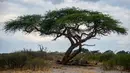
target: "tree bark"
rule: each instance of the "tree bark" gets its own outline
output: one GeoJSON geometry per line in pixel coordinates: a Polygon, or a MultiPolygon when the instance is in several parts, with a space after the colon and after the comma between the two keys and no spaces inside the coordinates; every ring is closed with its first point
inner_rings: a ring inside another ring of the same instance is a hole
{"type": "Polygon", "coordinates": [[[63,65],[67,64],[68,60],[69,57],[71,53],[76,46],[72,45],[71,45],[66,52],[62,60],[62,64],[65,64],[63,65]]]}
{"type": "Polygon", "coordinates": [[[79,49],[73,52],[72,52],[74,48],[75,48],[80,45],[74,45],[76,46],[70,46],[68,50],[66,52],[61,62],[62,62],[63,65],[65,65],[74,57],[81,52],[81,45],[79,48],[79,49]]]}

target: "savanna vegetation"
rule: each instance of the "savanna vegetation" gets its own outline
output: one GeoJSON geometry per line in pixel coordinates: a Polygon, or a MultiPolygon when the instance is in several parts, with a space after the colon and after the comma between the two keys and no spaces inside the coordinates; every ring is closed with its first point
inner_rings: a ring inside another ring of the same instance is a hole
{"type": "Polygon", "coordinates": [[[46,52],[46,49],[42,46],[40,46],[40,50],[38,51],[32,51],[31,49],[27,50],[29,49],[24,49],[24,50],[11,53],[1,53],[0,56],[0,70],[16,69],[20,69],[25,70],[23,69],[27,70],[25,69],[36,70],[49,69],[54,63],[56,60],[56,59],[60,59],[61,57],[62,55],[63,57],[63,53],[55,52],[46,52]]]}
{"type": "Polygon", "coordinates": [[[28,15],[20,16],[13,20],[8,21],[6,22],[4,27],[5,31],[15,32],[18,31],[22,31],[26,33],[31,33],[38,32],[40,35],[41,36],[45,35],[50,36],[55,36],[54,40],[55,40],[63,36],[69,40],[70,42],[70,46],[67,51],[66,51],[60,64],[64,64],[64,65],[68,63],[73,58],[78,54],[80,53],[83,46],[89,46],[89,44],[85,44],[83,43],[91,39],[97,39],[97,36],[106,36],[112,34],[110,33],[115,33],[123,35],[126,35],[127,33],[127,29],[120,25],[121,23],[121,22],[117,20],[112,18],[109,14],[103,14],[102,12],[86,10],[73,7],[71,8],[65,8],[57,10],[50,11],[43,15],[38,15],[36,14],[32,15],[28,15]],[[76,49],[77,48],[79,49],[76,49]]]}
{"type": "Polygon", "coordinates": [[[12,69],[16,68],[25,69],[31,69],[33,70],[38,69],[42,69],[47,67],[51,67],[55,62],[59,64],[68,65],[82,65],[86,66],[91,65],[98,65],[102,67],[100,68],[107,69],[116,69],[129,70],[130,68],[130,52],[122,51],[115,53],[113,51],[109,50],[102,53],[99,51],[89,51],[88,49],[84,49],[83,46],[94,46],[94,45],[87,44],[83,44],[87,41],[91,39],[99,39],[98,36],[106,36],[111,34],[112,33],[116,33],[120,35],[126,35],[127,31],[125,27],[121,26],[121,22],[115,19],[113,19],[113,17],[108,14],[103,14],[102,12],[86,10],[81,9],[73,7],[71,8],[65,8],[57,10],[49,11],[46,14],[42,15],[32,14],[34,15],[26,15],[20,16],[13,20],[8,21],[5,23],[4,30],[7,32],[11,32],[22,31],[26,33],[37,33],[41,35],[39,36],[55,36],[54,40],[55,40],[63,36],[69,40],[70,41],[70,45],[68,49],[65,53],[53,52],[45,52],[44,47],[40,46],[40,50],[38,51],[25,50],[17,52],[5,54],[0,54],[0,68],[3,69],[12,69]]]}
{"type": "MultiPolygon", "coordinates": [[[[64,55],[64,53],[58,52],[47,52],[44,47],[40,47],[40,50],[38,51],[33,51],[25,49],[24,50],[11,53],[1,53],[0,56],[0,70],[15,69],[28,70],[26,69],[35,70],[41,70],[48,69],[52,68],[53,65],[59,61],[57,60],[61,60],[64,55]]],[[[87,49],[82,48],[82,49],[81,53],[80,53],[70,61],[68,65],[73,65],[80,66],[78,65],[87,66],[98,66],[105,70],[109,70],[113,69],[120,70],[130,70],[130,52],[128,51],[120,51],[116,53],[112,52],[114,51],[109,50],[101,53],[101,52],[97,50],[95,51],[90,51],[87,49]]]]}
{"type": "Polygon", "coordinates": [[[107,70],[115,69],[120,70],[130,70],[130,52],[128,51],[124,51],[124,50],[117,52],[116,53],[110,50],[108,50],[104,52],[101,53],[101,52],[97,50],[98,51],[95,51],[83,50],[80,54],[75,57],[74,59],[77,59],[82,62],[83,61],[88,61],[88,63],[94,64],[100,66],[102,69],[107,70]]]}

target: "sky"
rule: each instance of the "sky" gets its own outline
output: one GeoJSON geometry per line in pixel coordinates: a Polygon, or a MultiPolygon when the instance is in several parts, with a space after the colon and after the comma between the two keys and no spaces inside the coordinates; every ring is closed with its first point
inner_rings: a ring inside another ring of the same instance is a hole
{"type": "Polygon", "coordinates": [[[31,34],[27,34],[21,31],[17,31],[16,33],[12,33],[8,32],[6,34],[3,30],[4,23],[9,20],[14,19],[18,16],[30,14],[40,14],[44,15],[47,11],[52,10],[68,7],[78,7],[78,8],[90,10],[97,11],[111,15],[113,18],[118,20],[122,22],[122,26],[126,27],[126,28],[128,31],[128,35],[122,35],[112,34],[108,36],[97,37],[101,39],[100,40],[96,40],[94,39],[84,42],[91,45],[92,44],[97,44],[94,46],[85,46],[84,48],[91,50],[99,50],[102,52],[108,50],[112,50],[115,52],[122,50],[129,51],[130,51],[130,33],[130,0],[0,0],[0,53],[7,53],[16,51],[23,50],[24,47],[26,49],[39,50],[38,44],[43,45],[43,47],[47,47],[48,48],[47,51],[56,51],[65,52],[70,45],[69,41],[66,38],[62,37],[56,40],[57,41],[52,41],[54,37],[50,36],[43,37],[40,36],[36,33],[31,34]]]}

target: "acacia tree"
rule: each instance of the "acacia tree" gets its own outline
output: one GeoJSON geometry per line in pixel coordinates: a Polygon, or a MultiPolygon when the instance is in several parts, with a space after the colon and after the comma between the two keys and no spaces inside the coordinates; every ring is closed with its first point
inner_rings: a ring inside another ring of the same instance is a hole
{"type": "Polygon", "coordinates": [[[55,40],[60,37],[63,36],[69,40],[71,45],[70,46],[67,51],[66,51],[64,56],[61,62],[63,63],[61,64],[66,64],[74,57],[79,53],[81,52],[82,48],[85,44],[82,44],[86,41],[94,38],[99,35],[103,35],[104,36],[108,35],[113,32],[114,33],[123,34],[127,34],[127,32],[125,28],[120,25],[119,26],[120,22],[114,19],[110,16],[108,14],[104,14],[100,12],[94,11],[85,10],[72,7],[74,8],[65,8],[57,10],[50,11],[46,13],[46,14],[42,16],[43,15],[26,15],[17,17],[17,19],[8,21],[4,24],[6,24],[4,28],[6,32],[7,31],[12,31],[14,32],[18,30],[21,30],[27,33],[38,32],[40,33],[40,36],[45,35],[55,36],[54,40],[55,40]],[[75,48],[79,48],[77,49],[75,51],[75,48]]]}

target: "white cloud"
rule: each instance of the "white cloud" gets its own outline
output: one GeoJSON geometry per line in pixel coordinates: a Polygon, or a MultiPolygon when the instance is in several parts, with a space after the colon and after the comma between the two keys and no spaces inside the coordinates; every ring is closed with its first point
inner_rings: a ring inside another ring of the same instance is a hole
{"type": "Polygon", "coordinates": [[[1,2],[0,5],[0,10],[1,8],[0,15],[0,20],[1,18],[0,22],[4,22],[10,19],[12,19],[17,18],[15,17],[21,15],[25,12],[23,11],[27,11],[25,10],[27,9],[22,6],[17,4],[6,2],[1,2]]]}
{"type": "Polygon", "coordinates": [[[25,3],[31,4],[34,3],[32,4],[43,2],[43,0],[21,0],[25,3]]]}
{"type": "Polygon", "coordinates": [[[37,33],[33,34],[23,35],[23,37],[25,40],[29,40],[34,42],[38,42],[49,41],[53,40],[53,37],[51,36],[46,37],[48,36],[41,37],[43,36],[39,36],[39,34],[35,34],[37,33]]]}
{"type": "Polygon", "coordinates": [[[130,0],[115,0],[118,1],[119,3],[126,4],[130,4],[130,0]]]}
{"type": "MultiPolygon", "coordinates": [[[[100,11],[100,12],[107,13],[111,15],[116,19],[117,19],[124,23],[123,24],[122,26],[124,26],[128,29],[130,29],[130,24],[129,26],[130,22],[129,23],[130,19],[130,10],[122,7],[114,6],[108,4],[104,2],[98,1],[100,2],[79,2],[71,0],[72,1],[68,0],[70,1],[67,0],[63,3],[58,4],[54,5],[48,1],[40,0],[39,1],[35,0],[23,0],[23,1],[21,0],[21,2],[22,2],[26,4],[33,5],[33,7],[32,8],[24,6],[19,4],[11,3],[5,2],[7,3],[2,3],[1,7],[2,11],[0,13],[0,20],[1,18],[0,22],[3,22],[16,17],[17,16],[25,14],[43,14],[47,11],[51,9],[52,11],[52,9],[56,9],[75,6],[76,7],[78,7],[84,9],[100,11]]],[[[130,35],[125,36],[121,36],[113,35],[114,34],[111,35],[106,37],[102,37],[100,41],[96,42],[97,44],[100,43],[106,42],[107,40],[107,44],[115,42],[119,48],[125,48],[129,46],[130,40],[129,41],[130,35]]],[[[34,34],[26,35],[25,35],[20,32],[20,33],[13,34],[15,35],[13,36],[12,37],[17,39],[29,41],[36,42],[42,42],[51,41],[52,39],[52,37],[41,37],[36,34],[34,37],[34,34]]],[[[11,36],[9,35],[10,36],[5,35],[5,33],[2,32],[2,34],[4,34],[4,37],[1,38],[8,38],[11,36]]],[[[61,39],[64,41],[64,40],[62,37],[61,39]]],[[[61,44],[59,43],[57,42],[57,44],[61,44]]],[[[61,46],[63,45],[59,45],[57,46],[61,46]]],[[[127,32],[130,33],[130,31],[127,32]]],[[[67,43],[65,42],[64,42],[65,44],[67,43]]],[[[103,44],[99,44],[101,45],[103,44]]],[[[98,48],[97,46],[96,48],[98,48]]]]}
{"type": "MultiPolygon", "coordinates": [[[[57,8],[68,7],[76,6],[80,8],[92,10],[96,10],[101,12],[109,14],[115,18],[116,19],[117,19],[122,22],[122,26],[126,27],[128,30],[128,35],[130,32],[130,24],[129,26],[130,22],[129,23],[130,19],[130,15],[129,17],[130,14],[130,10],[122,7],[121,9],[121,7],[108,5],[107,3],[99,2],[95,3],[89,2],[82,2],[78,3],[72,3],[64,4],[60,4],[60,6],[57,5],[57,8]]],[[[116,49],[119,49],[124,48],[122,49],[127,48],[126,50],[130,50],[128,46],[130,42],[129,37],[130,39],[130,35],[124,36],[119,35],[121,36],[119,36],[115,34],[111,34],[111,35],[103,37],[102,36],[100,41],[97,41],[97,43],[100,42],[102,42],[108,41],[107,44],[112,43],[118,44],[116,45],[112,45],[115,46],[119,47],[116,49]]],[[[102,45],[103,43],[99,45],[103,46],[102,45]]]]}
{"type": "Polygon", "coordinates": [[[51,3],[51,2],[43,0],[19,0],[22,2],[26,4],[28,4],[36,6],[41,6],[48,5],[48,7],[51,3]]]}

